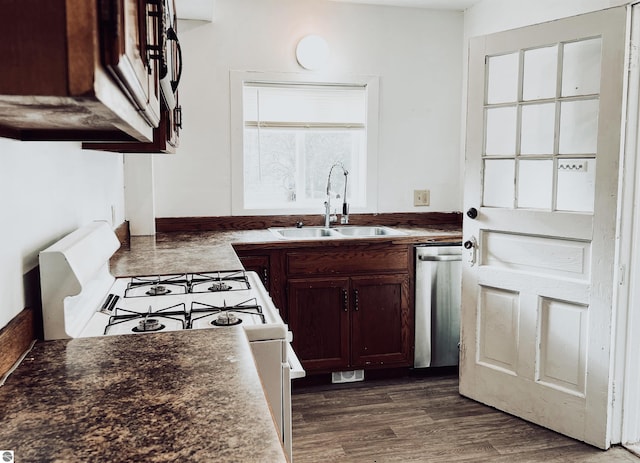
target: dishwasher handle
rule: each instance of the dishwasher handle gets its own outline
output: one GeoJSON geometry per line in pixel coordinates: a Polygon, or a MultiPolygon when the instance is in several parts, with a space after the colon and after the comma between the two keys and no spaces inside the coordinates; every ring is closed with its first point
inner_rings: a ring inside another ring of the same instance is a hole
{"type": "Polygon", "coordinates": [[[418,256],[418,260],[423,261],[460,261],[462,260],[462,256],[458,254],[459,255],[420,255],[418,256]]]}

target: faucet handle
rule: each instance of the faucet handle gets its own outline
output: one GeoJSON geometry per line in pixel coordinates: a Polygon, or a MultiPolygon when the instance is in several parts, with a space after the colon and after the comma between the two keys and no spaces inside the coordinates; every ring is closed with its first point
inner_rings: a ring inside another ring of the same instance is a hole
{"type": "Polygon", "coordinates": [[[343,201],[342,208],[342,214],[340,220],[341,224],[348,224],[349,222],[349,208],[348,203],[344,202],[343,201]]]}

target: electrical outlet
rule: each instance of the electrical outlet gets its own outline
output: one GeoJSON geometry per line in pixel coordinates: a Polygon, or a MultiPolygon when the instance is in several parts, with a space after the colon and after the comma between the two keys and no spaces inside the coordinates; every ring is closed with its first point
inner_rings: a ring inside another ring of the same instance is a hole
{"type": "Polygon", "coordinates": [[[587,172],[587,160],[581,161],[558,161],[558,170],[562,171],[571,172],[587,172]]]}
{"type": "Polygon", "coordinates": [[[414,190],[414,206],[428,206],[430,203],[430,194],[429,190],[414,190]]]}

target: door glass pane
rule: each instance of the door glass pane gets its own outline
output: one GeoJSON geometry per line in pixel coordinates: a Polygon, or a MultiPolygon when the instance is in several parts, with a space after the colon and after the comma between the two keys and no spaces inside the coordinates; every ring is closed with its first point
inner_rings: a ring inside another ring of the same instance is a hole
{"type": "Polygon", "coordinates": [[[565,44],[563,48],[562,85],[562,96],[570,96],[594,94],[599,93],[600,85],[601,38],[585,40],[565,44]]]}
{"type": "Polygon", "coordinates": [[[500,108],[495,108],[487,109],[486,114],[487,121],[486,126],[486,138],[485,153],[488,155],[514,155],[516,146],[516,137],[517,111],[516,107],[504,107],[500,108]]]}
{"type": "Polygon", "coordinates": [[[531,154],[553,154],[554,150],[555,116],[555,103],[527,105],[522,107],[521,133],[521,148],[520,153],[524,155],[531,154]]]}
{"type": "Polygon", "coordinates": [[[548,98],[552,98],[556,97],[557,75],[558,45],[524,51],[523,91],[523,100],[527,101],[532,100],[548,98]]]}
{"type": "Polygon", "coordinates": [[[513,54],[489,57],[488,62],[488,69],[487,104],[493,104],[517,101],[518,92],[519,58],[519,53],[511,53],[513,54]]]}
{"type": "Polygon", "coordinates": [[[518,208],[551,209],[552,203],[553,177],[553,160],[521,160],[518,164],[518,208]]]}
{"type": "Polygon", "coordinates": [[[558,163],[557,188],[557,202],[556,209],[562,211],[585,212],[593,212],[595,181],[596,159],[560,159],[558,163]]]}
{"type": "Polygon", "coordinates": [[[565,102],[561,102],[559,153],[565,154],[596,153],[597,145],[598,113],[599,105],[597,100],[585,100],[565,102]]]}
{"type": "Polygon", "coordinates": [[[515,160],[485,160],[484,164],[483,205],[491,207],[501,207],[512,208],[514,203],[514,172],[515,160]]]}

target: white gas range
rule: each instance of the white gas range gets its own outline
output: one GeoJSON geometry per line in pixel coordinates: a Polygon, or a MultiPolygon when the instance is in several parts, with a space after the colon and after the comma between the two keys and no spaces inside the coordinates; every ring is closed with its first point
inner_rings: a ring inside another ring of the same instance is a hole
{"type": "Polygon", "coordinates": [[[195,329],[224,329],[237,324],[243,327],[250,343],[263,386],[285,449],[291,461],[291,379],[303,377],[305,373],[291,346],[291,334],[257,274],[239,270],[113,278],[109,270],[109,259],[120,245],[110,226],[105,222],[93,222],[68,235],[39,254],[40,265],[43,320],[45,339],[122,335],[142,335],[146,333],[195,329]]]}
{"type": "Polygon", "coordinates": [[[117,278],[97,310],[80,333],[80,337],[211,328],[223,328],[227,326],[242,325],[250,341],[286,338],[288,334],[287,330],[263,285],[255,273],[241,270],[142,276],[117,278]]]}

